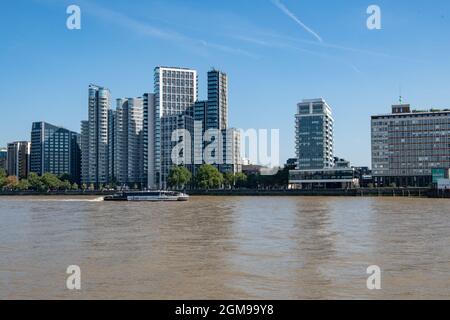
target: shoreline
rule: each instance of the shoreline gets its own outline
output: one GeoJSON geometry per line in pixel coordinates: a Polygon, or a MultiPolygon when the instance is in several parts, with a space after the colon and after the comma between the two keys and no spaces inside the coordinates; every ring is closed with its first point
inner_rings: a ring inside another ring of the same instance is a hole
{"type": "MultiPolygon", "coordinates": [[[[450,198],[450,193],[428,188],[361,188],[357,189],[337,190],[245,190],[241,189],[221,190],[191,190],[185,191],[192,196],[271,196],[291,196],[328,197],[403,197],[426,198],[450,198]]],[[[0,197],[11,196],[106,196],[115,194],[118,191],[61,191],[45,192],[23,191],[16,191],[12,192],[0,192],[0,197]]]]}

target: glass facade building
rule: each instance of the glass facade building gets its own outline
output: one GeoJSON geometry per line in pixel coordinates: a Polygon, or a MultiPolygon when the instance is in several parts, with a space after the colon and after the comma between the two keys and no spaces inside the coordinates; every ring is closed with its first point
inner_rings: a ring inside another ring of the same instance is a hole
{"type": "Polygon", "coordinates": [[[94,85],[89,85],[88,118],[87,122],[82,122],[82,135],[81,139],[82,143],[82,182],[88,184],[93,184],[98,187],[102,184],[108,183],[111,178],[110,153],[109,147],[111,136],[109,133],[111,122],[109,121],[110,113],[110,93],[109,89],[94,85]]]}
{"type": "Polygon", "coordinates": [[[143,137],[144,118],[143,99],[140,98],[117,99],[117,107],[115,111],[114,138],[114,157],[115,169],[114,176],[117,182],[122,185],[125,184],[131,186],[135,184],[142,186],[144,183],[144,171],[143,164],[144,160],[143,137]]]}
{"type": "Polygon", "coordinates": [[[352,188],[358,185],[359,181],[357,177],[354,169],[350,167],[350,162],[345,160],[334,157],[334,143],[333,130],[334,122],[331,108],[324,99],[314,99],[310,100],[304,100],[297,105],[296,124],[296,154],[297,152],[296,170],[289,170],[289,180],[290,188],[297,189],[337,189],[352,188]]]}
{"type": "Polygon", "coordinates": [[[163,189],[168,188],[167,180],[171,169],[174,165],[184,165],[189,171],[193,172],[193,165],[194,161],[192,152],[194,143],[193,137],[194,125],[194,121],[192,117],[188,115],[181,114],[181,115],[166,116],[161,119],[161,124],[162,150],[161,157],[162,161],[161,166],[161,178],[163,189]],[[174,162],[175,158],[178,160],[174,162]]]}
{"type": "Polygon", "coordinates": [[[156,112],[155,105],[155,95],[150,93],[145,93],[143,96],[143,181],[145,188],[152,189],[156,188],[155,181],[155,137],[157,133],[155,127],[156,112]]]}
{"type": "Polygon", "coordinates": [[[227,128],[228,124],[228,79],[226,74],[220,71],[214,69],[209,71],[207,76],[208,82],[208,95],[206,115],[206,129],[216,129],[223,130],[227,128]]]}
{"type": "MultiPolygon", "coordinates": [[[[220,150],[219,154],[227,154],[217,162],[221,163],[228,158],[240,163],[240,152],[235,152],[240,145],[239,137],[239,132],[234,131],[229,135],[223,131],[227,128],[228,114],[228,91],[227,74],[216,70],[208,71],[208,100],[198,102],[198,78],[195,70],[185,68],[163,67],[155,67],[154,76],[154,94],[146,94],[143,98],[144,112],[143,110],[144,170],[145,184],[150,189],[164,189],[168,187],[167,178],[171,168],[177,163],[173,163],[173,152],[177,152],[174,148],[183,144],[190,155],[186,154],[181,157],[186,162],[186,166],[194,175],[196,167],[203,163],[203,152],[206,144],[203,140],[204,133],[209,129],[217,129],[217,136],[224,139],[230,136],[230,141],[219,146],[220,150]],[[173,136],[174,130],[186,130],[185,137],[173,136]],[[187,143],[187,138],[191,139],[192,143],[187,143]]],[[[239,170],[241,167],[232,165],[228,167],[223,166],[224,170],[231,171],[239,170]]],[[[176,157],[180,160],[180,154],[176,157]]]]}
{"type": "Polygon", "coordinates": [[[193,114],[196,130],[194,130],[195,140],[204,142],[194,144],[194,157],[196,165],[194,168],[195,172],[204,162],[210,163],[214,161],[215,166],[223,173],[237,173],[242,171],[241,154],[241,138],[240,131],[236,129],[228,129],[228,76],[223,72],[214,69],[208,72],[208,100],[204,101],[197,101],[193,108],[193,114]],[[214,141],[217,147],[213,148],[209,140],[214,141]],[[207,132],[207,141],[203,140],[205,132],[207,132]],[[205,158],[205,156],[209,157],[207,162],[205,158]]]}
{"type": "Polygon", "coordinates": [[[67,129],[43,122],[36,122],[32,124],[31,139],[30,171],[42,175],[45,173],[51,173],[59,176],[66,174],[70,176],[72,182],[80,183],[80,173],[81,153],[79,143],[80,135],[67,129]]]}
{"type": "Polygon", "coordinates": [[[315,99],[311,100],[304,100],[297,105],[296,124],[296,151],[298,162],[298,169],[302,170],[307,169],[313,169],[332,168],[334,164],[333,126],[333,120],[330,106],[322,99],[315,99]]]}
{"type": "Polygon", "coordinates": [[[86,185],[89,181],[89,122],[87,121],[82,121],[81,124],[81,135],[80,139],[81,157],[81,183],[86,183],[86,185]]]}
{"type": "Polygon", "coordinates": [[[197,71],[191,69],[183,68],[161,67],[155,67],[154,76],[154,95],[155,115],[153,127],[154,131],[153,138],[153,151],[149,151],[153,156],[153,166],[148,168],[149,173],[148,176],[154,180],[148,182],[149,186],[163,189],[167,188],[167,179],[168,173],[173,165],[171,161],[171,149],[172,143],[171,139],[172,135],[172,131],[175,127],[173,118],[169,119],[163,124],[163,118],[182,115],[186,115],[197,100],[198,94],[198,82],[197,71]]]}
{"type": "Polygon", "coordinates": [[[450,166],[450,110],[412,111],[409,104],[392,105],[392,113],[372,116],[371,120],[372,164],[373,177],[376,185],[381,186],[390,186],[388,185],[426,187],[432,184],[433,170],[438,169],[448,170],[450,166]]]}
{"type": "Polygon", "coordinates": [[[26,179],[28,176],[30,168],[30,155],[31,143],[27,141],[19,141],[17,142],[9,143],[7,147],[7,174],[11,176],[15,176],[19,179],[26,179]]]}
{"type": "Polygon", "coordinates": [[[342,188],[350,188],[358,184],[360,182],[354,169],[349,167],[345,168],[340,168],[337,167],[333,168],[320,169],[306,170],[295,170],[290,172],[290,184],[298,184],[302,186],[302,189],[314,189],[321,188],[328,189],[333,188],[337,189],[342,188]]]}
{"type": "Polygon", "coordinates": [[[7,157],[7,149],[5,148],[0,148],[0,170],[3,169],[6,171],[7,157]]]}

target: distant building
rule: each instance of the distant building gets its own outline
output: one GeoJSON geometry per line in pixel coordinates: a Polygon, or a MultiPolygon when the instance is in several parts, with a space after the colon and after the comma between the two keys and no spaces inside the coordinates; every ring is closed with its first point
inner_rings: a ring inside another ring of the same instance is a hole
{"type": "MultiPolygon", "coordinates": [[[[239,130],[234,128],[222,129],[219,128],[219,124],[215,121],[216,116],[214,112],[213,119],[209,119],[210,115],[208,111],[209,101],[197,101],[194,106],[193,111],[193,116],[195,120],[194,140],[196,143],[194,147],[194,158],[196,161],[196,170],[200,167],[202,163],[207,163],[214,164],[221,173],[236,173],[241,172],[242,168],[241,149],[241,134],[239,130]],[[205,154],[209,158],[205,160],[205,154]],[[212,125],[217,125],[217,127],[212,127],[212,125]],[[216,146],[214,149],[212,142],[216,146]],[[196,142],[203,141],[201,144],[196,142]]],[[[220,125],[222,128],[226,128],[228,125],[222,122],[220,125]]],[[[224,122],[227,117],[223,117],[224,122]]]]}
{"type": "Polygon", "coordinates": [[[161,168],[160,175],[162,183],[162,188],[168,188],[168,177],[173,166],[180,165],[184,166],[191,172],[193,172],[193,155],[192,151],[193,147],[193,139],[194,121],[192,117],[184,114],[180,114],[178,115],[166,116],[161,119],[161,125],[163,129],[161,131],[161,139],[162,143],[161,148],[161,168]]]}
{"type": "Polygon", "coordinates": [[[334,157],[334,167],[337,168],[350,168],[350,161],[337,157],[334,157]]]}
{"type": "Polygon", "coordinates": [[[115,169],[114,176],[119,184],[126,184],[130,186],[137,184],[142,186],[144,183],[144,157],[143,134],[144,119],[143,98],[128,98],[126,99],[117,99],[117,107],[115,111],[114,136],[114,144],[112,144],[114,151],[114,160],[115,169]]]}
{"type": "Polygon", "coordinates": [[[208,95],[206,117],[206,129],[217,129],[222,130],[227,129],[228,125],[228,79],[227,75],[223,72],[214,69],[209,71],[207,76],[208,86],[208,95]]]}
{"type": "Polygon", "coordinates": [[[155,115],[153,127],[155,131],[153,145],[155,150],[149,150],[149,153],[153,154],[153,166],[148,166],[148,177],[154,180],[148,182],[149,187],[154,188],[168,188],[167,180],[168,174],[173,166],[171,155],[171,146],[173,146],[172,133],[174,128],[180,129],[179,124],[185,121],[191,126],[192,119],[176,117],[181,115],[185,116],[188,109],[192,107],[197,100],[198,92],[198,84],[197,71],[190,69],[184,68],[162,67],[160,66],[155,68],[154,75],[154,95],[155,115]]]}
{"type": "Polygon", "coordinates": [[[285,166],[286,167],[294,169],[297,167],[298,159],[296,158],[291,158],[287,160],[285,166]]]}
{"type": "Polygon", "coordinates": [[[67,129],[44,122],[36,122],[32,123],[31,140],[30,171],[42,175],[45,173],[51,173],[59,176],[66,174],[70,176],[71,181],[79,183],[80,179],[81,154],[80,145],[80,135],[67,129]]]}
{"type": "Polygon", "coordinates": [[[94,184],[97,188],[102,184],[107,184],[111,179],[110,174],[111,170],[110,161],[110,154],[109,147],[111,136],[109,133],[111,123],[109,120],[110,112],[110,93],[109,89],[94,85],[89,85],[89,91],[88,114],[88,122],[82,122],[82,135],[81,139],[82,143],[82,182],[88,184],[94,184]]]}
{"type": "Polygon", "coordinates": [[[433,172],[444,171],[450,169],[450,110],[444,110],[416,111],[412,110],[409,104],[392,105],[392,113],[372,116],[371,121],[372,133],[372,166],[374,182],[377,186],[386,186],[395,185],[399,187],[407,186],[426,187],[431,185],[433,181],[433,172]]]}
{"type": "Polygon", "coordinates": [[[242,168],[242,173],[246,174],[247,176],[252,175],[260,175],[264,169],[268,169],[266,167],[259,165],[243,165],[242,168]]]}
{"type": "Polygon", "coordinates": [[[15,176],[19,179],[26,179],[28,176],[30,168],[30,155],[31,143],[27,141],[20,141],[18,142],[9,143],[7,147],[7,172],[9,176],[15,176]]]}
{"type": "Polygon", "coordinates": [[[325,168],[321,169],[297,170],[290,171],[290,186],[294,189],[340,189],[353,188],[359,185],[359,181],[355,173],[355,169],[351,168],[325,168]]]}
{"type": "Polygon", "coordinates": [[[231,128],[222,130],[223,140],[223,164],[219,165],[219,171],[223,173],[232,173],[234,174],[242,172],[241,146],[241,133],[238,129],[231,128]]]}
{"type": "Polygon", "coordinates": [[[216,70],[211,70],[208,74],[208,99],[204,101],[198,101],[198,79],[196,70],[184,68],[158,66],[154,71],[154,94],[144,94],[143,99],[143,172],[144,186],[150,189],[168,188],[167,178],[172,167],[181,163],[194,174],[200,165],[204,162],[204,149],[213,142],[220,142],[212,153],[218,169],[224,172],[237,172],[241,169],[240,152],[240,133],[235,129],[226,131],[228,124],[228,82],[226,73],[216,70]],[[204,135],[209,129],[216,130],[212,139],[204,141],[204,135]]]}
{"type": "Polygon", "coordinates": [[[115,151],[116,143],[116,117],[117,111],[112,109],[108,111],[108,182],[111,183],[117,182],[115,176],[116,168],[115,157],[116,149],[115,151]]]}
{"type": "Polygon", "coordinates": [[[90,179],[89,174],[89,147],[90,149],[89,142],[89,121],[82,121],[81,124],[81,136],[80,140],[81,156],[81,182],[86,184],[88,183],[90,179]]]}
{"type": "Polygon", "coordinates": [[[3,169],[6,171],[7,163],[7,148],[0,148],[0,170],[3,169]]]}
{"type": "Polygon", "coordinates": [[[194,146],[194,157],[195,161],[194,174],[203,163],[214,164],[221,173],[236,173],[241,172],[242,168],[241,149],[241,135],[239,130],[232,128],[228,128],[228,76],[223,72],[214,69],[208,72],[208,100],[204,101],[196,101],[192,109],[192,115],[195,121],[194,142],[203,141],[203,143],[196,143],[194,146]]]}
{"type": "Polygon", "coordinates": [[[372,186],[374,186],[373,176],[372,175],[372,171],[368,168],[370,167],[352,167],[354,168],[356,177],[358,178],[360,187],[366,188],[372,186]]]}
{"type": "Polygon", "coordinates": [[[350,162],[345,160],[334,157],[333,124],[332,111],[330,106],[322,99],[315,99],[311,100],[305,100],[297,105],[296,126],[296,137],[297,169],[289,171],[289,180],[290,188],[297,189],[325,189],[332,188],[336,189],[351,188],[357,186],[359,182],[356,176],[354,169],[350,167],[350,162]]]}
{"type": "Polygon", "coordinates": [[[333,121],[331,107],[322,99],[313,99],[311,100],[304,100],[297,105],[296,126],[296,148],[298,163],[298,170],[314,169],[331,168],[334,166],[333,121]]]}
{"type": "Polygon", "coordinates": [[[247,158],[242,158],[241,160],[242,166],[246,166],[251,165],[251,163],[249,159],[247,158]]]}
{"type": "Polygon", "coordinates": [[[334,159],[334,167],[332,168],[313,169],[303,170],[294,170],[290,172],[290,183],[292,188],[309,189],[340,189],[353,188],[359,186],[359,178],[355,168],[352,168],[349,161],[336,157],[334,159]]]}
{"type": "Polygon", "coordinates": [[[200,101],[196,101],[193,107],[193,112],[192,116],[194,117],[194,120],[202,123],[202,135],[206,129],[207,125],[208,119],[207,114],[208,106],[208,102],[207,100],[204,100],[200,101]]]}
{"type": "MultiPolygon", "coordinates": [[[[155,95],[150,93],[145,93],[143,96],[143,186],[148,189],[153,189],[157,188],[155,175],[156,173],[155,161],[157,160],[155,157],[155,146],[156,136],[160,141],[160,127],[157,127],[156,119],[157,117],[155,105],[155,95]]],[[[158,164],[160,161],[158,158],[158,164]]]]}
{"type": "Polygon", "coordinates": [[[193,174],[195,175],[197,171],[203,162],[204,158],[204,151],[206,144],[203,138],[206,130],[207,116],[208,100],[202,101],[196,101],[194,105],[192,115],[194,119],[194,132],[193,139],[198,143],[194,143],[193,149],[194,157],[194,170],[193,174]]]}

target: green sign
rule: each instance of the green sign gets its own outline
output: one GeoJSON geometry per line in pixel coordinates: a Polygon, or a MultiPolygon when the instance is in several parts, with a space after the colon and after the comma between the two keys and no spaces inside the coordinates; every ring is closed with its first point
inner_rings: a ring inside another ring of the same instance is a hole
{"type": "Polygon", "coordinates": [[[432,169],[432,182],[437,184],[438,180],[444,179],[446,178],[445,169],[432,169]]]}

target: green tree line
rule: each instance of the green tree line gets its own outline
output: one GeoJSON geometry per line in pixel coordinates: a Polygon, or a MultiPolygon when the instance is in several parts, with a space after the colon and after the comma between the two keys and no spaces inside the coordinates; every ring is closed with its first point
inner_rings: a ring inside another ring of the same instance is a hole
{"type": "Polygon", "coordinates": [[[236,186],[246,180],[246,176],[241,173],[236,174],[230,173],[222,174],[215,166],[206,164],[201,166],[195,176],[192,176],[191,172],[186,168],[182,166],[176,166],[171,169],[168,178],[168,183],[170,187],[178,189],[185,189],[187,186],[195,188],[204,189],[231,188],[236,186]]]}
{"type": "MultiPolygon", "coordinates": [[[[289,172],[289,168],[282,169],[277,174],[270,176],[265,176],[256,174],[246,175],[243,173],[232,174],[234,173],[220,173],[216,167],[211,165],[202,165],[194,176],[184,166],[176,166],[171,169],[168,179],[169,187],[177,189],[193,188],[204,189],[216,189],[223,188],[227,189],[242,188],[254,189],[269,188],[282,188],[288,185],[289,172]]],[[[46,173],[40,176],[35,173],[30,173],[27,179],[18,180],[16,176],[7,176],[6,171],[0,168],[0,190],[7,191],[25,191],[29,190],[33,191],[44,192],[50,191],[87,190],[92,191],[97,190],[93,184],[88,185],[84,184],[80,186],[76,183],[71,183],[69,175],[63,175],[59,177],[50,173],[46,173]]],[[[109,185],[99,185],[98,190],[109,189],[109,185]]],[[[136,184],[133,189],[139,189],[136,184]]]]}
{"type": "Polygon", "coordinates": [[[25,191],[30,190],[42,192],[52,190],[79,190],[79,187],[77,183],[71,183],[69,178],[65,175],[59,177],[53,174],[49,173],[45,173],[44,175],[40,176],[35,173],[30,173],[27,179],[19,179],[15,176],[7,176],[7,175],[4,169],[0,169],[0,190],[9,191],[25,191]]]}
{"type": "Polygon", "coordinates": [[[256,174],[246,175],[243,173],[232,174],[234,173],[226,173],[222,174],[215,166],[206,164],[201,166],[195,176],[192,176],[191,172],[186,168],[182,166],[176,166],[172,168],[169,174],[168,181],[170,187],[178,189],[183,189],[189,186],[189,187],[201,189],[238,188],[258,189],[263,188],[285,188],[288,184],[290,168],[286,167],[285,169],[279,170],[277,174],[269,176],[267,176],[256,174]]]}

